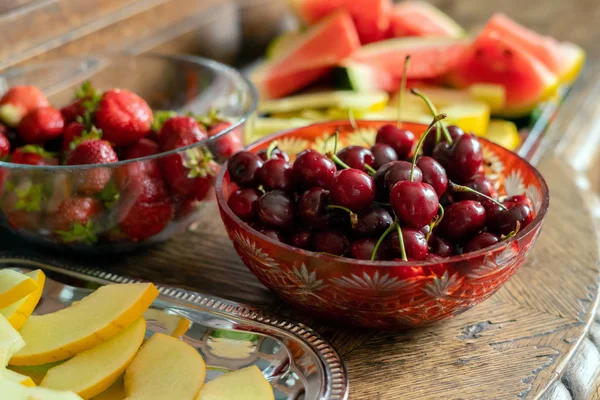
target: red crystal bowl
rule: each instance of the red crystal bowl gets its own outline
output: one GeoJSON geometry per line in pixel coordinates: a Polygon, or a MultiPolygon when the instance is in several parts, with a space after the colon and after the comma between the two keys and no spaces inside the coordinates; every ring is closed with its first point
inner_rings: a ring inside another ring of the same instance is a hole
{"type": "MultiPolygon", "coordinates": [[[[490,297],[509,279],[524,262],[539,234],[549,205],[549,193],[545,181],[535,168],[516,154],[484,139],[480,139],[486,163],[485,174],[498,186],[500,196],[526,194],[533,204],[536,211],[535,220],[515,236],[494,246],[474,252],[446,258],[443,263],[382,261],[365,261],[334,256],[303,250],[274,240],[254,230],[236,216],[227,205],[228,196],[238,188],[231,180],[223,167],[216,182],[217,200],[223,222],[237,252],[245,264],[260,281],[287,302],[328,320],[335,320],[347,325],[374,328],[417,327],[453,317],[490,297]]],[[[249,150],[256,152],[267,147],[271,141],[277,140],[280,147],[291,155],[311,146],[323,151],[324,146],[332,147],[334,141],[324,142],[335,130],[339,129],[339,148],[348,144],[364,145],[374,139],[376,130],[385,121],[356,121],[360,130],[356,133],[346,120],[313,125],[272,135],[249,146],[249,150]]],[[[426,129],[426,125],[405,123],[403,128],[411,130],[418,136],[426,129]]]]}

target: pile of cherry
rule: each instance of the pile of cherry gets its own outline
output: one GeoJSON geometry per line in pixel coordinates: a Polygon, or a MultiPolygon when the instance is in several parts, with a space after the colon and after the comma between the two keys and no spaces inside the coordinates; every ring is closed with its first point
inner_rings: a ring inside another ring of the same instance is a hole
{"type": "Polygon", "coordinates": [[[228,205],[235,214],[253,228],[274,239],[302,249],[365,260],[435,260],[488,247],[516,234],[533,220],[535,212],[530,201],[523,195],[510,197],[499,201],[497,191],[492,182],[485,177],[481,144],[476,136],[465,133],[457,126],[441,127],[442,116],[437,116],[417,144],[413,133],[390,124],[378,129],[375,143],[371,148],[348,146],[334,153],[323,154],[311,148],[298,153],[293,162],[272,143],[268,149],[255,153],[244,151],[236,153],[228,162],[228,171],[231,179],[239,188],[229,196],[228,205]]]}

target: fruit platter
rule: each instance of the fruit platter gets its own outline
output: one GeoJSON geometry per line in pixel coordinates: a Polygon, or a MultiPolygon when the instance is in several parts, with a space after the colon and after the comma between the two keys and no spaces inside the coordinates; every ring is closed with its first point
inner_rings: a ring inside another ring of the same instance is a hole
{"type": "Polygon", "coordinates": [[[269,316],[257,308],[166,286],[159,286],[96,270],[53,265],[44,262],[4,257],[0,265],[0,342],[1,346],[0,393],[10,395],[12,400],[38,398],[46,400],[61,399],[121,400],[125,398],[194,400],[328,399],[346,399],[348,387],[346,375],[336,352],[313,331],[297,324],[269,316]]]}

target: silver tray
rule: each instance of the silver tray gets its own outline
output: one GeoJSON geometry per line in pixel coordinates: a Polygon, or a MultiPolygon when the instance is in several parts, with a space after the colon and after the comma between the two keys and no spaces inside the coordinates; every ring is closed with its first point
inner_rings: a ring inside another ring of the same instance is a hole
{"type": "MultiPolygon", "coordinates": [[[[349,387],[345,367],[335,349],[309,327],[266,314],[261,309],[219,298],[168,286],[156,285],[160,294],[150,308],[166,313],[184,317],[192,322],[182,339],[197,349],[202,355],[207,365],[207,381],[227,371],[257,364],[273,387],[276,400],[347,400],[349,387]]],[[[43,314],[61,309],[86,296],[99,286],[110,283],[130,283],[142,281],[94,269],[49,263],[35,259],[0,255],[0,268],[12,268],[25,271],[41,269],[46,273],[47,279],[42,298],[34,313],[43,314]]],[[[156,320],[147,319],[148,333],[164,331],[168,328],[156,320]]]]}

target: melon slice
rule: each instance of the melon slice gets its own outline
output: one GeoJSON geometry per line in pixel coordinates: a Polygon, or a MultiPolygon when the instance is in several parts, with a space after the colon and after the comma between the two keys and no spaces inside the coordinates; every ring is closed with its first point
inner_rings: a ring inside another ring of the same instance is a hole
{"type": "Polygon", "coordinates": [[[30,377],[36,385],[40,385],[45,376],[50,369],[65,362],[65,359],[54,363],[32,366],[18,366],[10,365],[8,368],[13,371],[26,376],[30,377]]]}
{"type": "Polygon", "coordinates": [[[0,378],[0,394],[2,395],[2,399],[19,400],[83,400],[77,394],[70,392],[59,392],[43,388],[35,387],[27,387],[9,380],[0,378]]]}
{"type": "Polygon", "coordinates": [[[392,6],[392,0],[291,0],[291,5],[295,12],[303,22],[310,25],[324,18],[337,10],[343,10],[349,13],[355,23],[358,34],[362,43],[365,44],[381,40],[386,38],[389,28],[389,17],[392,6]]]}
{"type": "Polygon", "coordinates": [[[290,48],[282,52],[272,60],[265,64],[251,75],[251,79],[263,98],[272,98],[284,96],[304,87],[328,73],[332,68],[355,51],[360,45],[353,22],[347,13],[341,12],[336,12],[309,29],[294,41],[290,48]]]}
{"type": "Polygon", "coordinates": [[[516,126],[513,122],[509,121],[492,119],[489,124],[487,133],[484,135],[487,139],[504,147],[510,150],[515,150],[521,143],[521,139],[516,126]]]}
{"type": "Polygon", "coordinates": [[[381,70],[398,77],[402,76],[404,62],[406,57],[410,55],[411,59],[407,74],[407,79],[422,79],[439,77],[454,68],[459,62],[463,53],[468,47],[469,41],[465,39],[424,37],[411,37],[409,38],[399,38],[387,40],[365,46],[352,54],[343,64],[350,62],[366,65],[377,70],[381,70]]]}
{"type": "Polygon", "coordinates": [[[33,279],[37,283],[38,287],[32,292],[25,297],[5,308],[0,310],[0,312],[11,324],[16,330],[20,329],[31,315],[38,303],[42,295],[45,282],[45,274],[40,270],[36,270],[28,273],[26,275],[33,279]]]}
{"type": "Polygon", "coordinates": [[[112,385],[123,373],[136,354],[143,341],[146,330],[146,324],[144,318],[140,318],[124,330],[110,339],[92,348],[82,352],[60,365],[49,370],[40,386],[58,390],[68,390],[76,393],[84,399],[88,399],[102,392],[112,385]]]}
{"type": "Polygon", "coordinates": [[[91,399],[92,400],[123,400],[127,397],[125,392],[123,376],[121,376],[117,381],[106,390],[91,399]]]}
{"type": "Polygon", "coordinates": [[[21,335],[27,345],[10,359],[10,365],[39,365],[61,360],[71,357],[78,353],[101,343],[116,335],[139,318],[150,305],[159,293],[152,283],[137,283],[135,284],[124,284],[108,285],[101,287],[78,303],[62,310],[52,313],[39,316],[35,315],[30,317],[20,331],[21,335]]]}
{"type": "Polygon", "coordinates": [[[204,383],[206,372],[206,366],[200,354],[190,345],[180,340],[167,335],[155,333],[149,341],[144,344],[126,370],[124,381],[128,400],[162,400],[166,399],[193,400],[198,394],[204,383]]]}
{"type": "Polygon", "coordinates": [[[351,91],[326,91],[322,92],[314,92],[296,95],[274,100],[268,100],[260,101],[258,105],[258,112],[268,114],[276,113],[293,112],[309,108],[319,109],[322,108],[334,108],[358,111],[366,110],[375,111],[384,108],[389,100],[389,96],[386,92],[378,91],[365,92],[359,93],[351,91]]]}
{"type": "Polygon", "coordinates": [[[8,369],[4,369],[0,375],[0,378],[4,378],[12,382],[20,384],[24,386],[31,387],[35,387],[36,385],[32,378],[26,375],[23,375],[8,369]]]}
{"type": "Polygon", "coordinates": [[[206,383],[198,396],[195,400],[236,400],[240,399],[249,400],[274,400],[274,393],[271,386],[257,366],[254,365],[249,367],[227,373],[218,377],[211,381],[206,383]]]}
{"type": "Polygon", "coordinates": [[[26,296],[38,288],[36,281],[29,276],[10,269],[2,269],[0,272],[0,308],[5,308],[18,301],[26,296]]]}
{"type": "Polygon", "coordinates": [[[0,315],[0,371],[6,366],[11,356],[20,350],[25,346],[25,342],[19,333],[8,321],[4,316],[0,315]]]}
{"type": "Polygon", "coordinates": [[[544,64],[517,43],[509,40],[495,32],[483,31],[464,55],[460,63],[450,75],[449,80],[458,87],[466,87],[479,83],[489,83],[503,85],[505,92],[505,108],[495,114],[511,117],[517,117],[527,115],[535,108],[537,104],[553,96],[557,91],[559,80],[544,64]]]}
{"type": "Polygon", "coordinates": [[[581,47],[569,42],[559,42],[553,38],[548,36],[544,36],[528,29],[512,20],[505,15],[499,13],[492,16],[483,31],[496,32],[507,41],[516,43],[535,57],[547,68],[553,73],[557,75],[562,82],[571,82],[578,76],[584,63],[585,57],[585,53],[581,47]]]}
{"type": "Polygon", "coordinates": [[[425,36],[452,37],[456,38],[464,36],[465,33],[461,26],[440,10],[426,1],[404,1],[394,6],[390,16],[390,28],[391,36],[395,37],[412,36],[425,36]]]}

